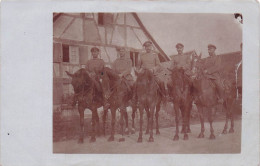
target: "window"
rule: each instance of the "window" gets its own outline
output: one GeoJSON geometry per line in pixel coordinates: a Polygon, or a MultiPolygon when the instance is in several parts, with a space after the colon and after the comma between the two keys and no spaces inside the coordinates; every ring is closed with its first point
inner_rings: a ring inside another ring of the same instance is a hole
{"type": "Polygon", "coordinates": [[[69,59],[69,45],[62,45],[63,55],[63,62],[70,62],[69,59]]]}
{"type": "Polygon", "coordinates": [[[130,58],[132,61],[132,63],[133,67],[139,66],[138,65],[138,58],[139,52],[134,52],[130,51],[130,58]]]}
{"type": "Polygon", "coordinates": [[[113,24],[113,14],[111,13],[98,13],[98,25],[100,25],[100,26],[113,24]]]}
{"type": "Polygon", "coordinates": [[[98,25],[104,25],[104,13],[98,13],[98,25]]]}

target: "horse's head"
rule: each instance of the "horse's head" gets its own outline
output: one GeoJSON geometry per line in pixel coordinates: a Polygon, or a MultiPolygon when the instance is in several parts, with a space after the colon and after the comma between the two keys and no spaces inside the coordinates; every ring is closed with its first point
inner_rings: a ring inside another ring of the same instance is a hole
{"type": "Polygon", "coordinates": [[[202,75],[203,77],[203,61],[201,57],[202,55],[200,52],[200,56],[199,54],[198,56],[196,52],[193,52],[192,56],[191,67],[191,71],[193,75],[192,78],[196,78],[196,79],[201,78],[202,75]]]}
{"type": "Polygon", "coordinates": [[[109,98],[112,92],[112,89],[115,85],[120,79],[120,77],[111,69],[107,67],[104,67],[100,72],[102,73],[97,73],[98,75],[99,80],[101,84],[103,95],[105,98],[109,98]]]}
{"type": "Polygon", "coordinates": [[[85,69],[79,69],[78,71],[73,74],[72,74],[67,71],[66,70],[67,75],[71,77],[72,79],[71,83],[73,87],[75,95],[76,94],[82,92],[84,89],[90,86],[90,82],[91,80],[88,73],[85,69]]]}

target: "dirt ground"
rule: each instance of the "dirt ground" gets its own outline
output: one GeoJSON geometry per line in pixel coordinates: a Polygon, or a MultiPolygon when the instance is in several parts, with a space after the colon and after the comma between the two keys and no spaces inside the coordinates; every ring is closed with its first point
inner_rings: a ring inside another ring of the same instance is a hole
{"type": "Polygon", "coordinates": [[[216,153],[240,153],[241,149],[241,119],[235,121],[235,133],[229,133],[225,135],[221,134],[224,126],[224,122],[215,122],[213,125],[215,132],[216,140],[209,140],[210,131],[209,130],[209,124],[207,121],[205,124],[205,138],[199,139],[197,137],[200,131],[200,124],[191,125],[192,133],[189,134],[189,140],[183,140],[183,134],[180,134],[180,141],[173,141],[173,137],[175,133],[175,127],[165,128],[160,129],[160,135],[155,135],[155,129],[154,132],[154,142],[148,142],[149,135],[143,135],[143,142],[137,144],[138,132],[132,135],[125,136],[125,142],[120,142],[118,141],[121,135],[115,135],[115,142],[108,142],[109,135],[97,137],[96,143],[90,143],[89,141],[90,137],[85,137],[83,144],[78,144],[76,139],[66,141],[56,142],[53,143],[53,153],[64,153],[71,154],[75,153],[98,154],[133,154],[131,153],[140,154],[187,154],[216,153]]]}

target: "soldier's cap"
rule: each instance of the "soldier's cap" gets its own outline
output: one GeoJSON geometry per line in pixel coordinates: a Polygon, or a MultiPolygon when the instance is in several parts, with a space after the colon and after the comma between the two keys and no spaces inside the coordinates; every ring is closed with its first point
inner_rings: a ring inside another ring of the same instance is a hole
{"type": "Polygon", "coordinates": [[[152,45],[152,42],[150,41],[146,41],[143,45],[144,47],[152,45]]]}
{"type": "Polygon", "coordinates": [[[91,50],[91,52],[98,51],[99,53],[100,49],[96,47],[92,47],[91,50]]]}
{"type": "Polygon", "coordinates": [[[212,48],[216,49],[216,46],[212,44],[210,44],[209,43],[208,48],[212,48]]]}
{"type": "Polygon", "coordinates": [[[176,46],[176,48],[180,48],[179,47],[183,48],[185,46],[181,43],[177,43],[176,46]]]}

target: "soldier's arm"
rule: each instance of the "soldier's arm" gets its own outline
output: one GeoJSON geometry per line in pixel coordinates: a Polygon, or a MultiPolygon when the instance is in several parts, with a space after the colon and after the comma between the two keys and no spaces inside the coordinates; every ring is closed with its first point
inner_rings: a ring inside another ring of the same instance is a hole
{"type": "Polygon", "coordinates": [[[208,73],[211,74],[212,74],[219,71],[221,68],[221,59],[218,55],[215,60],[215,61],[214,65],[209,67],[207,70],[208,73]]]}

